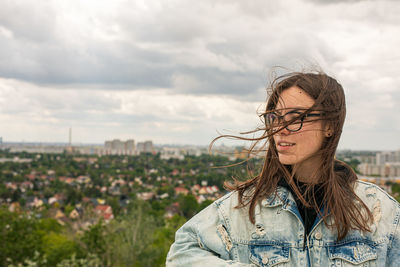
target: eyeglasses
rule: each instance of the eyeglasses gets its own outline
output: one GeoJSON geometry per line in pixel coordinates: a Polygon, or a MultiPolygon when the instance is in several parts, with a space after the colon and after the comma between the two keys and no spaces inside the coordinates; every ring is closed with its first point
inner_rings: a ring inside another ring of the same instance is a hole
{"type": "Polygon", "coordinates": [[[320,113],[304,114],[298,111],[290,111],[283,115],[279,115],[274,112],[270,112],[262,114],[267,129],[270,129],[278,127],[284,124],[284,123],[291,122],[290,124],[285,127],[288,131],[294,132],[298,131],[302,128],[304,120],[307,118],[312,117],[320,117],[321,115],[320,113]]]}

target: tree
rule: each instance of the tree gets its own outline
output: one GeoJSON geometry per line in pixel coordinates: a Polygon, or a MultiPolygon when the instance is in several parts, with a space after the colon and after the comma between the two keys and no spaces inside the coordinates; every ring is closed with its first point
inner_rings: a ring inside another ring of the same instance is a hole
{"type": "Polygon", "coordinates": [[[137,200],[130,206],[128,214],[116,220],[111,221],[106,228],[106,251],[103,256],[103,261],[106,265],[123,266],[155,266],[153,256],[154,251],[151,246],[153,239],[153,234],[156,228],[154,218],[146,212],[150,209],[150,205],[146,202],[137,200]]]}
{"type": "Polygon", "coordinates": [[[179,206],[183,215],[184,216],[188,219],[189,219],[194,215],[197,213],[198,208],[198,204],[196,198],[191,194],[189,194],[185,196],[181,195],[180,196],[178,200],[179,204],[179,206]]]}
{"type": "Polygon", "coordinates": [[[154,233],[153,237],[154,237],[153,241],[152,246],[155,252],[153,256],[155,262],[155,266],[165,266],[165,260],[170,247],[174,241],[175,233],[186,221],[186,218],[176,214],[171,218],[165,220],[165,226],[157,229],[154,233]]]}
{"type": "Polygon", "coordinates": [[[54,266],[58,263],[65,259],[69,258],[80,251],[78,246],[76,242],[72,240],[66,235],[60,233],[50,232],[44,236],[43,241],[43,250],[46,256],[47,260],[47,266],[54,266]]]}
{"type": "Polygon", "coordinates": [[[102,221],[99,222],[89,227],[89,229],[85,231],[81,239],[86,249],[89,253],[101,256],[102,255],[106,252],[106,244],[105,233],[106,229],[102,221]]]}
{"type": "Polygon", "coordinates": [[[40,232],[36,231],[38,221],[34,218],[30,218],[22,214],[20,218],[17,213],[12,213],[5,209],[0,208],[0,266],[6,266],[6,259],[9,258],[11,262],[15,264],[21,262],[29,258],[34,258],[34,251],[41,251],[42,236],[40,232]]]}
{"type": "Polygon", "coordinates": [[[208,200],[208,199],[204,201],[199,205],[198,209],[198,213],[199,212],[214,202],[212,200],[208,200]]]}
{"type": "Polygon", "coordinates": [[[120,204],[118,199],[114,197],[108,197],[107,199],[107,203],[111,206],[113,213],[114,217],[116,217],[120,214],[121,208],[120,204]]]}

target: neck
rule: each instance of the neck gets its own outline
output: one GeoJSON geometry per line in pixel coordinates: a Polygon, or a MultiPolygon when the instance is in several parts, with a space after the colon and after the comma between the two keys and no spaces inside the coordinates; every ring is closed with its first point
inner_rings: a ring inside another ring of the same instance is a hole
{"type": "Polygon", "coordinates": [[[320,160],[314,159],[310,159],[298,164],[297,164],[293,166],[293,171],[294,169],[296,179],[301,182],[311,184],[316,184],[318,183],[320,178],[319,171],[321,164],[320,160]]]}

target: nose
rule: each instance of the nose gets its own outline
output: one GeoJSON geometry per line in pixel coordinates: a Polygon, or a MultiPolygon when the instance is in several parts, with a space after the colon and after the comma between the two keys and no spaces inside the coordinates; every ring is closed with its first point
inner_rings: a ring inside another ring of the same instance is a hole
{"type": "Polygon", "coordinates": [[[291,130],[290,132],[286,127],[282,129],[278,132],[276,133],[279,135],[287,136],[287,135],[291,134],[291,130]]]}

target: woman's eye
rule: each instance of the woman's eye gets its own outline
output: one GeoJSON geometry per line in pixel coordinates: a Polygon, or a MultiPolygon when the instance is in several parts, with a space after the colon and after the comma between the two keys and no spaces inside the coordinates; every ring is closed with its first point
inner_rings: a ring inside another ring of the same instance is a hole
{"type": "Polygon", "coordinates": [[[265,114],[264,119],[265,117],[265,122],[267,125],[271,125],[275,123],[277,123],[278,119],[277,115],[272,113],[268,113],[270,114],[265,114]]]}
{"type": "Polygon", "coordinates": [[[284,117],[285,121],[300,121],[301,119],[300,115],[297,113],[287,113],[284,117]]]}

